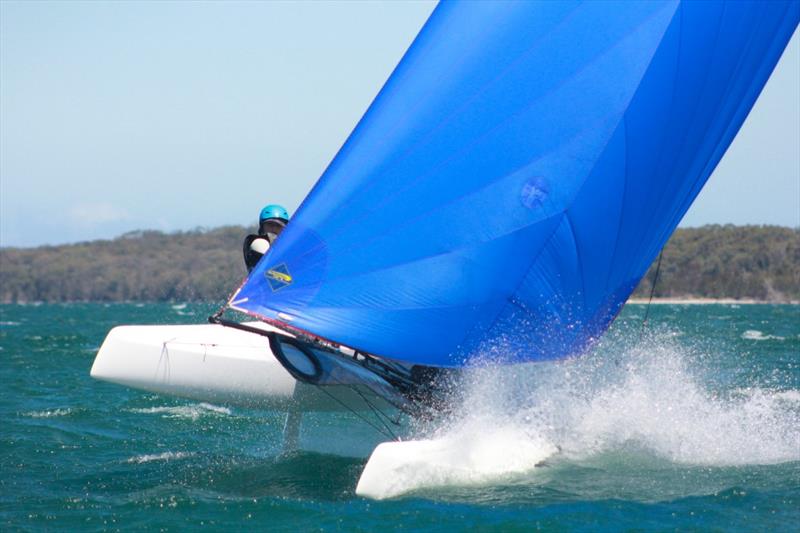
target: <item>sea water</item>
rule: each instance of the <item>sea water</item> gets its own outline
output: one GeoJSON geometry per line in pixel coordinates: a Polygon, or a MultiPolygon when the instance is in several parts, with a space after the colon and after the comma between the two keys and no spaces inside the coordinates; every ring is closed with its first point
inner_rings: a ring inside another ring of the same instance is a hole
{"type": "Polygon", "coordinates": [[[590,354],[570,361],[497,369],[489,364],[475,369],[460,383],[452,417],[407,426],[403,438],[452,439],[471,462],[471,470],[446,477],[416,476],[395,499],[375,501],[355,496],[354,489],[371,449],[384,438],[355,416],[343,413],[307,416],[298,452],[284,453],[280,442],[284,414],[169,398],[92,380],[88,371],[106,331],[115,324],[202,323],[213,307],[199,304],[129,304],[2,305],[0,311],[0,528],[5,530],[228,529],[311,530],[584,530],[753,530],[796,531],[800,522],[800,306],[742,305],[652,305],[648,326],[643,329],[644,305],[628,305],[615,325],[590,354]],[[542,449],[552,451],[542,463],[542,449]]]}

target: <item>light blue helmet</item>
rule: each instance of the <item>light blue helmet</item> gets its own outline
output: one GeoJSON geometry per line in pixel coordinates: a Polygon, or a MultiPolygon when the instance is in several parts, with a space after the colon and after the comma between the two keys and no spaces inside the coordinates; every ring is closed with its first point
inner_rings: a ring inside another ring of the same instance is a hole
{"type": "Polygon", "coordinates": [[[270,204],[263,208],[260,213],[259,220],[259,224],[268,219],[272,219],[276,218],[281,219],[288,221],[289,219],[289,215],[286,209],[279,205],[275,204],[270,204]]]}

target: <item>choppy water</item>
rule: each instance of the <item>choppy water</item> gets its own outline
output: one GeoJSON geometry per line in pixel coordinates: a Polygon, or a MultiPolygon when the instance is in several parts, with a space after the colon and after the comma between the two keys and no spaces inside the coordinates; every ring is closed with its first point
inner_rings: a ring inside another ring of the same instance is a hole
{"type": "Polygon", "coordinates": [[[281,455],[282,414],[172,399],[93,381],[88,374],[94,354],[108,329],[118,323],[201,323],[211,309],[201,305],[138,304],[0,305],[0,528],[40,530],[181,528],[300,530],[534,530],[796,530],[800,521],[800,306],[652,306],[649,332],[639,337],[644,306],[629,306],[593,355],[565,363],[529,366],[501,372],[485,368],[467,380],[458,416],[444,424],[411,428],[412,436],[432,436],[457,440],[482,475],[417,480],[403,498],[377,502],[357,497],[353,491],[368,454],[381,438],[352,415],[336,414],[310,416],[303,429],[303,452],[281,455]],[[532,442],[551,444],[561,449],[540,468],[525,469],[526,449],[532,442]]]}

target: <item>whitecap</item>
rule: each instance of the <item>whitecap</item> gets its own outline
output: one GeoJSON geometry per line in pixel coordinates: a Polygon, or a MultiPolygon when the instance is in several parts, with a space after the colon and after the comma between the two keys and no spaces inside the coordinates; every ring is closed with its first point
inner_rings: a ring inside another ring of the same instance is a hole
{"type": "Polygon", "coordinates": [[[741,336],[742,339],[759,341],[766,340],[784,340],[784,337],[773,335],[764,335],[763,331],[755,330],[746,330],[741,336]]]}
{"type": "Polygon", "coordinates": [[[193,452],[173,452],[169,451],[157,454],[147,454],[131,457],[125,461],[128,463],[132,463],[141,464],[156,461],[166,461],[183,459],[195,455],[193,452]]]}
{"type": "Polygon", "coordinates": [[[218,406],[207,403],[196,404],[180,406],[158,406],[147,408],[140,408],[130,409],[130,412],[145,414],[160,414],[165,418],[179,418],[195,420],[205,416],[228,416],[232,414],[231,410],[225,407],[218,406]]]}
{"type": "Polygon", "coordinates": [[[52,410],[40,411],[36,411],[24,413],[24,416],[28,416],[34,418],[47,418],[65,416],[69,415],[73,411],[69,408],[59,408],[52,410]]]}

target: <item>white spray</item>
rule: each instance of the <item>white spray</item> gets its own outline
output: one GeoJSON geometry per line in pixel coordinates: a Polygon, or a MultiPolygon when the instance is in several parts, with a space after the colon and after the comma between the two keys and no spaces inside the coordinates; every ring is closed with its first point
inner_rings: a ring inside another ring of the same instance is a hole
{"type": "Polygon", "coordinates": [[[392,481],[370,490],[369,479],[362,481],[372,497],[389,497],[424,488],[509,482],[522,475],[533,477],[543,462],[583,462],[604,454],[630,455],[631,451],[679,464],[704,466],[761,465],[800,460],[800,391],[764,389],[757,386],[742,390],[715,391],[703,383],[701,356],[677,342],[675,335],[659,331],[631,347],[625,339],[610,337],[591,355],[563,362],[505,366],[486,364],[473,368],[459,385],[462,395],[452,417],[434,426],[420,427],[414,437],[422,442],[386,448],[372,457],[382,457],[379,469],[365,469],[365,476],[392,481]]]}

